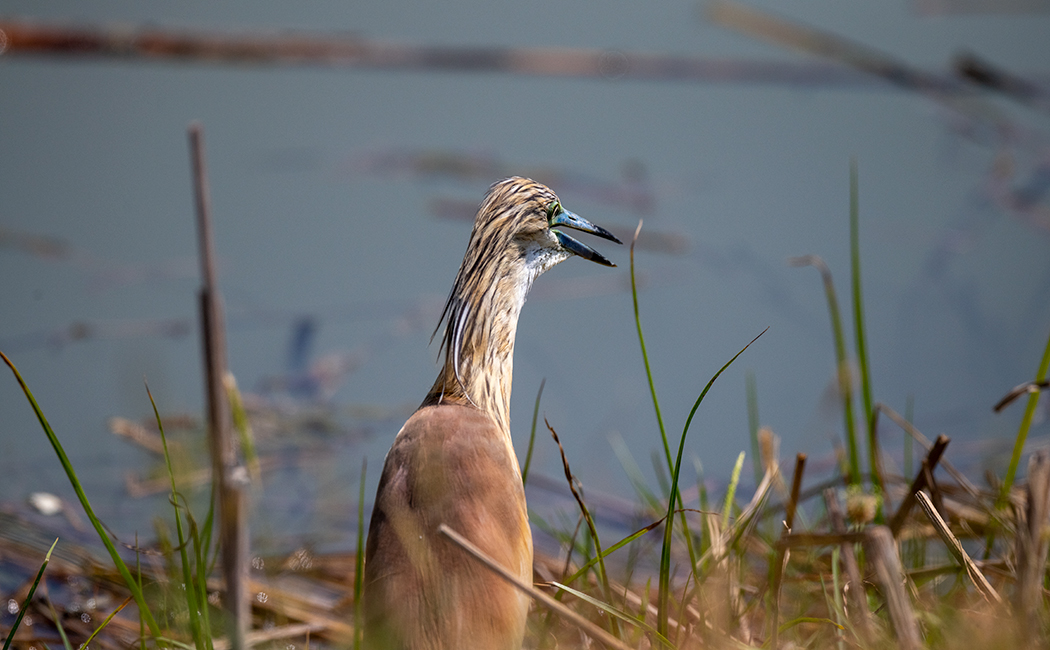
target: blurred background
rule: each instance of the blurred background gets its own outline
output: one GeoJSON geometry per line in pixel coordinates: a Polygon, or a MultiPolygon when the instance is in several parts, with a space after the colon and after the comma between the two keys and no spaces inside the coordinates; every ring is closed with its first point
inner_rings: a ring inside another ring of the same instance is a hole
{"type": "MultiPolygon", "coordinates": [[[[569,209],[627,239],[644,218],[636,259],[641,317],[668,435],[677,442],[690,407],[713,373],[764,328],[769,331],[721,376],[697,413],[686,446],[687,485],[700,465],[710,486],[724,486],[739,451],[751,455],[745,377],[754,374],[760,423],[779,435],[784,456],[807,452],[813,477],[832,475],[842,434],[831,330],[819,273],[787,265],[791,256],[819,254],[833,273],[844,310],[849,302],[849,168],[857,162],[865,315],[875,399],[912,416],[925,435],[949,434],[953,463],[1002,472],[1024,408],[991,409],[1010,388],[1034,377],[1050,326],[1050,20],[1049,3],[929,0],[861,5],[820,1],[733,4],[557,1],[506,5],[463,0],[440,3],[251,2],[154,4],[6,1],[2,19],[52,27],[199,32],[226,37],[345,37],[383,44],[387,52],[434,52],[408,63],[343,65],[128,56],[53,55],[8,48],[0,63],[0,345],[19,368],[66,447],[100,516],[118,533],[146,532],[167,495],[143,487],[157,470],[157,456],[113,433],[152,416],[144,378],[164,415],[184,420],[168,432],[191,448],[198,444],[204,394],[196,317],[198,264],[186,127],[198,119],[204,128],[231,367],[254,413],[265,469],[252,532],[258,544],[352,547],[362,460],[367,458],[369,504],[388,444],[437,374],[438,345],[428,343],[465,248],[474,211],[490,183],[517,173],[548,183],[569,209]],[[527,64],[544,56],[549,65],[538,73],[527,64]]],[[[615,270],[572,259],[540,278],[521,317],[516,348],[512,427],[519,456],[524,457],[537,390],[544,379],[530,506],[555,518],[561,460],[541,418],[557,430],[586,493],[633,500],[626,462],[655,486],[663,452],[633,320],[627,246],[587,240],[619,265],[615,270]]],[[[74,496],[16,381],[0,379],[0,501],[17,510],[33,492],[74,496]]],[[[885,420],[879,432],[889,458],[901,459],[903,434],[885,420]]],[[[1050,426],[1041,408],[1029,444],[1046,444],[1050,426]]]]}

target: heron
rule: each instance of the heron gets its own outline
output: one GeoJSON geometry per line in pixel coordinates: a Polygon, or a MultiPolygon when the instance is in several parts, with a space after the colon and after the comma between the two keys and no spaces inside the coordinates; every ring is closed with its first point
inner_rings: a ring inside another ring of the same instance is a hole
{"type": "Polygon", "coordinates": [[[405,423],[388,451],[377,491],[366,543],[364,595],[364,644],[375,650],[517,650],[522,644],[530,599],[437,533],[442,523],[464,536],[524,582],[532,581],[533,547],[521,474],[510,432],[510,405],[514,343],[519,315],[534,280],[545,271],[574,255],[607,266],[616,266],[604,256],[561,230],[574,229],[620,243],[610,232],[563,208],[557,195],[546,186],[526,178],[514,177],[492,184],[476,215],[469,243],[434,335],[445,325],[439,353],[445,355],[439,374],[419,408],[405,423]]]}

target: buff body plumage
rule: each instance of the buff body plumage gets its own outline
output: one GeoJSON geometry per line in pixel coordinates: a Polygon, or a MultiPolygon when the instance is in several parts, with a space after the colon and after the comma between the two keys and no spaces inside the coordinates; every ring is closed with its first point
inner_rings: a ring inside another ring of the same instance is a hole
{"type": "Polygon", "coordinates": [[[554,227],[570,227],[616,241],[610,233],[563,209],[555,193],[531,180],[514,177],[493,185],[479,209],[466,253],[444,311],[443,367],[424,401],[399,432],[385,460],[368,533],[365,568],[365,644],[373,650],[497,650],[521,648],[529,602],[526,596],[479,564],[436,531],[442,523],[459,532],[525,582],[531,582],[533,549],[520,470],[511,440],[509,417],[514,341],[519,313],[534,279],[573,254],[611,266],[604,257],[554,227]]]}

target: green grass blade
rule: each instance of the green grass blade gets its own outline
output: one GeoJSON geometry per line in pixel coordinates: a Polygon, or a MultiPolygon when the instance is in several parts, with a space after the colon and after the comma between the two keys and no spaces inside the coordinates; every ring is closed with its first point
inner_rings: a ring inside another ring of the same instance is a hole
{"type": "Polygon", "coordinates": [[[658,607],[658,631],[662,636],[667,637],[669,612],[668,606],[669,598],[670,551],[673,528],[673,516],[679,496],[678,487],[679,476],[686,438],[692,419],[707,393],[720,375],[752,344],[767,330],[764,330],[738,352],[714,374],[702,391],[693,406],[686,420],[680,440],[677,456],[672,473],[664,538],[661,550],[661,556],[659,574],[658,607]]]}
{"type": "MultiPolygon", "coordinates": [[[[699,499],[700,510],[706,513],[709,509],[709,505],[707,489],[704,480],[704,475],[702,463],[699,458],[694,458],[694,471],[696,476],[697,488],[699,499]]],[[[706,545],[702,536],[699,550],[701,557],[705,554],[710,547],[712,541],[708,535],[706,545]]],[[[694,573],[702,567],[694,561],[694,573]]],[[[700,528],[703,529],[703,524],[700,528]]]]}
{"type": "MultiPolygon", "coordinates": [[[[63,644],[64,650],[74,650],[58,614],[54,607],[54,606],[48,594],[47,602],[49,610],[51,614],[57,631],[63,644]]],[[[11,632],[12,635],[17,626],[12,628],[11,632]]],[[[45,591],[46,589],[46,581],[45,583],[45,591]]]]}
{"type": "Polygon", "coordinates": [[[99,626],[91,634],[83,643],[80,647],[83,648],[88,648],[92,640],[110,623],[112,619],[132,601],[132,597],[128,596],[123,602],[123,603],[107,616],[99,626]]]}
{"type": "Polygon", "coordinates": [[[868,356],[862,290],[859,235],[859,199],[857,162],[851,159],[850,174],[850,241],[852,302],[855,332],[855,341],[865,426],[869,450],[869,467],[874,487],[881,493],[883,489],[883,485],[879,461],[875,427],[876,423],[873,405],[869,360],[868,356]]]}
{"type": "MultiPolygon", "coordinates": [[[[647,378],[664,449],[667,470],[673,473],[673,466],[670,448],[663,420],[648,358],[640,317],[635,269],[634,252],[635,246],[643,223],[640,219],[630,246],[630,271],[633,306],[636,325],[647,378]]],[[[681,520],[682,528],[692,564],[695,568],[696,555],[693,542],[693,537],[689,529],[688,522],[683,512],[681,520]]],[[[668,528],[673,530],[673,520],[668,519],[668,528]]],[[[669,514],[673,509],[674,499],[672,499],[669,514]]],[[[660,468],[657,468],[657,478],[661,476],[660,468]]]]}
{"type": "Polygon", "coordinates": [[[725,497],[722,513],[722,518],[721,525],[723,531],[728,527],[736,491],[745,457],[745,452],[740,452],[734,466],[725,497]]]}
{"type": "Polygon", "coordinates": [[[180,500],[180,494],[177,489],[174,472],[164,430],[162,419],[147,383],[146,389],[149,400],[153,409],[162,443],[166,467],[171,487],[171,502],[174,509],[178,547],[180,555],[183,584],[192,637],[196,646],[200,648],[205,646],[204,631],[201,626],[200,611],[201,605],[198,601],[199,592],[194,584],[186,534],[183,527],[180,500]]]}
{"type": "Polygon", "coordinates": [[[636,280],[634,256],[635,245],[643,222],[640,220],[630,247],[630,269],[631,289],[634,314],[645,370],[665,453],[668,472],[672,471],[673,463],[668,439],[666,433],[648,357],[641,323],[636,280]]]}
{"type": "Polygon", "coordinates": [[[749,435],[751,444],[753,472],[755,485],[760,481],[762,474],[762,461],[759,447],[758,434],[760,423],[758,406],[757,383],[754,371],[748,371],[745,375],[746,396],[747,406],[749,435]]]}
{"type": "Polygon", "coordinates": [[[355,561],[354,600],[354,650],[360,650],[363,634],[363,598],[365,540],[364,529],[364,510],[367,464],[367,458],[363,458],[359,490],[357,545],[355,561]]]}
{"type": "Polygon", "coordinates": [[[128,588],[132,593],[140,610],[144,616],[151,633],[155,636],[161,636],[160,628],[149,609],[142,592],[119,554],[101,522],[95,514],[87,497],[83,490],[72,465],[61,444],[29,388],[15,366],[4,353],[0,351],[0,356],[12,371],[33,409],[42,427],[59,459],[86,514],[109,553],[114,564],[128,588]]]}
{"type": "Polygon", "coordinates": [[[211,632],[210,609],[208,605],[207,582],[207,576],[211,574],[205,560],[207,543],[203,540],[196,522],[188,508],[186,513],[190,528],[190,532],[193,545],[196,574],[195,586],[197,590],[197,601],[200,605],[200,627],[204,634],[205,644],[205,650],[212,650],[214,646],[211,632]]]}
{"type": "MultiPolygon", "coordinates": [[[[137,531],[135,535],[136,575],[136,583],[140,591],[143,589],[143,582],[141,566],[141,549],[137,531]]],[[[140,650],[146,650],[146,627],[144,618],[141,612],[139,612],[139,629],[140,627],[139,644],[140,650]]]]}
{"type": "MultiPolygon", "coordinates": [[[[1040,399],[1040,390],[1030,392],[1013,450],[1010,463],[1005,476],[999,498],[999,505],[1005,505],[1010,490],[1014,482],[1025,442],[1040,399]]],[[[1050,336],[1047,342],[1035,379],[1036,384],[1046,381],[1050,368],[1050,336]]]]}
{"type": "Polygon", "coordinates": [[[51,545],[38,571],[35,579],[19,611],[15,621],[4,643],[3,650],[8,650],[28,608],[32,600],[34,594],[41,580],[45,570],[50,560],[51,555],[58,541],[57,537],[54,543],[51,545]]]}
{"type": "Polygon", "coordinates": [[[662,509],[660,501],[645,483],[645,478],[630,452],[623,438],[619,433],[614,431],[609,437],[609,441],[612,448],[637,495],[647,506],[655,511],[662,509]]]}
{"type": "Polygon", "coordinates": [[[526,485],[533,453],[538,416],[541,399],[545,383],[545,378],[543,378],[540,383],[535,402],[531,425],[529,441],[524,465],[522,469],[522,484],[526,485]]]}
{"type": "Polygon", "coordinates": [[[631,625],[638,627],[652,635],[661,643],[668,648],[674,649],[674,645],[663,635],[642,620],[622,611],[608,603],[600,601],[583,592],[577,590],[555,581],[549,584],[580,599],[605,612],[631,625]]]}
{"type": "Polygon", "coordinates": [[[198,650],[198,649],[190,645],[169,637],[157,636],[155,639],[158,643],[170,645],[181,650],[198,650]]]}
{"type": "Polygon", "coordinates": [[[830,270],[820,257],[813,254],[790,259],[789,263],[794,266],[812,266],[818,270],[823,282],[832,329],[836,360],[837,376],[841,398],[843,403],[844,422],[848,454],[848,479],[850,484],[859,484],[861,475],[859,456],[853,410],[853,391],[851,373],[847,356],[845,338],[840,310],[830,270]]]}
{"type": "MultiPolygon", "coordinates": [[[[823,574],[820,576],[822,589],[822,593],[824,596],[826,608],[834,613],[837,625],[843,626],[846,619],[844,605],[840,585],[841,578],[839,568],[841,549],[837,546],[832,549],[831,565],[832,569],[832,583],[833,591],[831,603],[829,599],[823,574]]],[[[844,642],[841,634],[836,635],[836,647],[840,650],[844,650],[844,642]]]]}
{"type": "Polygon", "coordinates": [[[624,547],[660,525],[665,520],[663,518],[642,528],[621,540],[612,546],[603,550],[601,554],[589,560],[583,565],[573,574],[563,580],[567,584],[571,584],[584,575],[599,561],[599,558],[604,559],[616,551],[624,547]]]}

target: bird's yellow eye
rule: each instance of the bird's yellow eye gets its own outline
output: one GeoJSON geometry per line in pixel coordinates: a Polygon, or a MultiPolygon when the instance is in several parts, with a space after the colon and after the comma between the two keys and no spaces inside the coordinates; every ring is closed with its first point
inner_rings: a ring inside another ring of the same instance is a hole
{"type": "Polygon", "coordinates": [[[552,201],[548,206],[546,212],[549,225],[555,217],[559,215],[564,210],[558,201],[552,201]]]}

